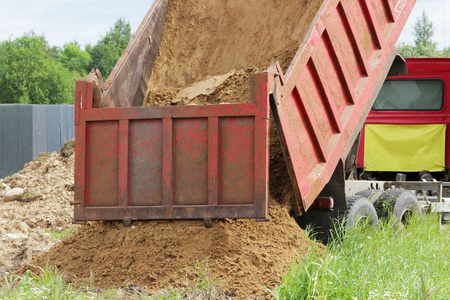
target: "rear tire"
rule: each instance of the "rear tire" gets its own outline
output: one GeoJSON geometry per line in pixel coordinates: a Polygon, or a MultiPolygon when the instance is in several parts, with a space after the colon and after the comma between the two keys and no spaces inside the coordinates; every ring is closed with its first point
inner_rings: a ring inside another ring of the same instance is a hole
{"type": "Polygon", "coordinates": [[[372,203],[365,197],[358,195],[353,196],[346,196],[347,204],[347,211],[345,216],[345,220],[344,227],[346,231],[354,227],[361,222],[366,222],[370,225],[377,226],[378,222],[378,217],[375,209],[372,203]]]}
{"type": "Polygon", "coordinates": [[[313,237],[325,244],[329,241],[332,236],[341,236],[340,230],[348,230],[361,222],[365,222],[369,225],[377,226],[378,222],[378,219],[376,211],[372,203],[365,197],[358,195],[354,196],[346,196],[347,205],[347,209],[345,212],[333,211],[322,211],[318,210],[314,211],[308,211],[295,219],[302,229],[306,229],[309,225],[312,230],[311,232],[313,237]],[[343,228],[340,224],[339,223],[343,224],[343,228]]]}
{"type": "Polygon", "coordinates": [[[376,200],[375,205],[379,218],[387,218],[391,216],[395,217],[394,224],[397,225],[403,224],[404,225],[408,224],[408,220],[410,219],[412,215],[417,214],[422,215],[422,209],[416,196],[412,193],[404,189],[395,189],[391,190],[388,190],[382,193],[380,197],[376,200]]]}

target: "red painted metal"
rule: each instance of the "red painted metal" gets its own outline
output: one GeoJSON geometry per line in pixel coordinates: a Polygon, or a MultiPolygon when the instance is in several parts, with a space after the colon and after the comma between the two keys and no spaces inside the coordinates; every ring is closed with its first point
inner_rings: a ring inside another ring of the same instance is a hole
{"type": "Polygon", "coordinates": [[[295,195],[295,207],[299,213],[306,211],[311,205],[329,180],[339,160],[345,158],[357,136],[381,86],[395,56],[395,44],[415,2],[414,0],[332,0],[324,2],[300,48],[285,75],[278,66],[274,68],[281,74],[276,80],[272,106],[277,124],[295,195]]]}
{"type": "MultiPolygon", "coordinates": [[[[405,58],[408,70],[408,74],[399,76],[391,77],[397,79],[441,79],[444,83],[444,91],[443,106],[441,110],[437,111],[377,111],[371,110],[366,120],[365,124],[381,124],[404,125],[444,124],[450,125],[450,90],[447,85],[450,85],[450,58],[405,58]]],[[[361,132],[361,140],[358,154],[357,167],[364,168],[364,127],[361,132]]],[[[450,166],[450,131],[446,131],[446,145],[445,164],[448,169],[450,166]]]]}
{"type": "Polygon", "coordinates": [[[92,220],[167,219],[253,218],[268,219],[268,136],[269,104],[268,84],[273,83],[273,73],[254,74],[252,86],[254,104],[197,106],[112,108],[92,109],[92,82],[77,81],[76,98],[76,152],[75,221],[92,220]]]}

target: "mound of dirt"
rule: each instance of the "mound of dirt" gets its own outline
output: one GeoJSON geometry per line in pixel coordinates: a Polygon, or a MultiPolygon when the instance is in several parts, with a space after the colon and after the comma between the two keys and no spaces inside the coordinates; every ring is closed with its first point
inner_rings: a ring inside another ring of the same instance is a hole
{"type": "MultiPolygon", "coordinates": [[[[282,155],[275,127],[271,126],[271,157],[269,190],[272,197],[269,204],[270,222],[256,222],[252,220],[215,220],[212,229],[205,229],[203,221],[196,220],[168,221],[146,221],[134,222],[132,227],[124,227],[123,222],[92,222],[80,227],[76,233],[34,259],[21,271],[39,266],[43,268],[47,263],[56,266],[66,274],[69,282],[87,278],[93,275],[95,285],[106,288],[122,286],[127,281],[147,287],[149,292],[153,293],[170,286],[177,288],[192,286],[200,271],[193,266],[199,262],[207,262],[211,274],[221,281],[226,293],[236,299],[247,299],[253,297],[271,298],[264,287],[273,288],[280,283],[282,274],[295,256],[304,254],[309,248],[310,242],[303,231],[289,214],[289,179],[282,155]]],[[[56,199],[62,186],[69,189],[73,188],[73,156],[70,149],[63,147],[61,155],[45,154],[26,166],[19,174],[38,174],[41,184],[41,189],[47,190],[49,199],[56,199]],[[54,178],[53,174],[59,174],[62,180],[58,185],[50,180],[44,181],[46,171],[49,178],[54,178]],[[61,169],[47,166],[54,166],[56,161],[65,162],[61,169]],[[56,187],[55,191],[49,190],[52,187],[56,187]]],[[[26,220],[32,216],[44,214],[48,215],[49,223],[40,224],[36,229],[45,239],[38,251],[31,252],[27,257],[17,256],[15,268],[21,265],[32,257],[53,245],[42,228],[56,225],[54,215],[49,210],[62,218],[58,226],[69,226],[72,215],[72,209],[69,205],[69,201],[73,196],[73,192],[64,192],[58,207],[52,207],[56,204],[50,201],[44,205],[40,201],[32,203],[10,202],[11,210],[37,203],[37,209],[31,209],[23,213],[20,218],[26,220]]],[[[18,184],[17,179],[7,179],[18,184]]],[[[34,176],[28,176],[33,182],[34,176]]],[[[17,175],[13,178],[22,178],[17,175]]]]}
{"type": "Polygon", "coordinates": [[[33,161],[25,165],[24,169],[10,177],[0,180],[0,275],[12,272],[37,255],[50,249],[55,243],[49,232],[63,231],[71,226],[73,211],[69,201],[73,201],[74,171],[73,139],[72,147],[68,146],[63,147],[64,156],[56,153],[42,153],[33,161]],[[13,201],[5,201],[7,191],[18,187],[24,191],[20,197],[13,201]]]}
{"type": "MultiPolygon", "coordinates": [[[[248,87],[248,75],[268,68],[271,62],[278,60],[284,70],[288,67],[323,1],[291,0],[249,0],[244,3],[240,0],[215,1],[205,0],[171,0],[169,6],[158,56],[152,71],[147,95],[144,101],[145,105],[170,105],[172,99],[180,90],[202,81],[211,76],[223,75],[232,72],[236,74],[245,73],[246,76],[230,77],[226,90],[238,86],[234,90],[240,92],[240,87],[244,82],[248,87]]],[[[235,103],[236,93],[224,93],[218,97],[209,98],[210,102],[202,97],[197,101],[214,105],[218,102],[235,103]]],[[[251,100],[246,92],[244,97],[239,98],[238,103],[246,103],[251,100]]]]}
{"type": "Polygon", "coordinates": [[[227,293],[240,299],[258,296],[269,296],[263,287],[273,288],[280,283],[281,275],[297,253],[303,253],[310,243],[304,233],[289,215],[287,209],[275,201],[271,201],[270,210],[271,222],[256,222],[252,220],[216,220],[211,229],[205,229],[203,221],[158,221],[134,222],[131,227],[124,227],[122,222],[104,222],[87,224],[73,236],[67,239],[39,257],[32,263],[42,266],[48,261],[56,265],[68,275],[68,280],[79,278],[89,278],[90,274],[94,275],[95,284],[104,287],[120,286],[127,281],[142,285],[154,292],[168,286],[179,288],[185,287],[196,278],[197,270],[193,267],[196,263],[207,260],[210,272],[219,280],[223,280],[223,287],[227,293]]]}

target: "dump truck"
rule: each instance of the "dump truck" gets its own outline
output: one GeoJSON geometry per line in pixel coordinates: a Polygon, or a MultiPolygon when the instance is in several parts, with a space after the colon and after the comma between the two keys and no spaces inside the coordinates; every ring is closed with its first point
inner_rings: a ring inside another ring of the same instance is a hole
{"type": "MultiPolygon", "coordinates": [[[[285,69],[278,61],[268,62],[264,70],[250,75],[248,99],[241,104],[142,106],[157,59],[159,51],[171,52],[164,47],[164,28],[175,23],[168,0],[156,0],[103,86],[102,81],[82,80],[77,82],[75,107],[76,116],[74,221],[81,222],[92,220],[122,220],[127,223],[136,220],[161,219],[203,219],[208,227],[215,218],[251,218],[262,221],[268,221],[269,139],[270,110],[275,121],[292,187],[291,200],[293,216],[300,216],[316,207],[343,212],[365,200],[361,197],[345,197],[345,161],[389,71],[403,70],[404,61],[396,55],[395,44],[414,5],[415,0],[334,0],[291,2],[297,9],[271,8],[260,14],[270,17],[270,21],[258,16],[251,24],[246,21],[259,14],[264,7],[258,3],[248,5],[243,9],[232,3],[223,4],[238,17],[232,22],[215,22],[207,17],[193,23],[211,22],[213,34],[220,30],[237,33],[217,44],[198,66],[191,61],[196,55],[195,49],[173,48],[177,51],[194,51],[182,56],[184,62],[192,66],[190,77],[210,72],[202,66],[226,72],[229,65],[247,67],[242,62],[256,59],[254,48],[273,48],[283,55],[284,41],[294,36],[295,50],[285,69]],[[281,34],[278,29],[286,24],[290,34],[281,34]],[[237,47],[232,43],[243,39],[246,47],[237,47]]],[[[189,38],[195,27],[186,31],[187,37],[177,31],[177,39],[189,38]]],[[[200,39],[196,47],[203,48],[208,41],[200,39]]],[[[175,84],[182,79],[170,78],[175,84]]],[[[168,66],[164,73],[171,74],[168,66]]]]}

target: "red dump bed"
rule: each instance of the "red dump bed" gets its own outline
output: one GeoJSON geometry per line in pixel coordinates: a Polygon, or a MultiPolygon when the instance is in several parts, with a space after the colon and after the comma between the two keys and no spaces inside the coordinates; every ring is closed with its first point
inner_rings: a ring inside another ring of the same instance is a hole
{"type": "Polygon", "coordinates": [[[339,160],[345,156],[359,131],[394,58],[394,46],[415,0],[360,0],[324,1],[285,76],[278,67],[272,67],[269,72],[253,75],[251,87],[253,104],[162,107],[115,107],[132,105],[137,97],[144,93],[156,52],[162,29],[157,20],[163,18],[160,11],[167,11],[167,1],[157,0],[136,34],[149,39],[150,43],[142,43],[143,38],[134,38],[107,81],[108,90],[102,102],[112,103],[111,108],[92,109],[92,82],[77,81],[76,112],[75,221],[91,220],[251,218],[264,219],[268,217],[268,143],[269,97],[274,99],[272,108],[282,134],[281,138],[297,201],[298,211],[305,211],[329,180],[339,160]],[[143,61],[139,51],[152,54],[143,61]],[[132,69],[151,68],[141,72],[132,69]]]}

